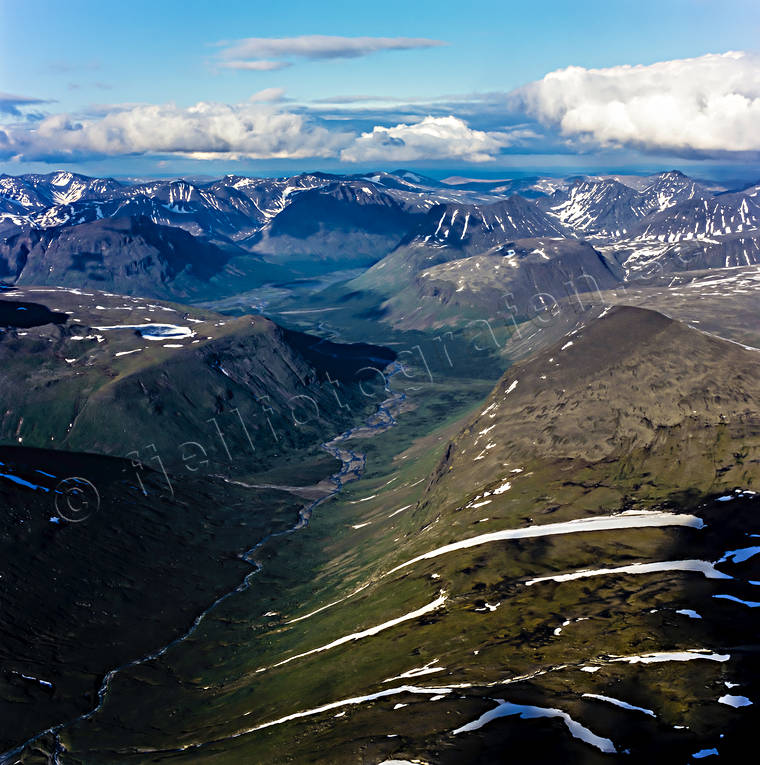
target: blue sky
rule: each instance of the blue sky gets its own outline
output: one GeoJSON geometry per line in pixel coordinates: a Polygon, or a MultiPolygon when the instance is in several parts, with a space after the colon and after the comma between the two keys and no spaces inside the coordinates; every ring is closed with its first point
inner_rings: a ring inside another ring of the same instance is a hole
{"type": "Polygon", "coordinates": [[[79,0],[64,3],[0,0],[0,110],[0,170],[19,172],[65,166],[93,173],[130,174],[208,173],[372,166],[470,167],[485,175],[507,168],[640,165],[755,167],[759,148],[745,134],[760,97],[749,80],[757,80],[760,2],[736,0],[729,6],[715,0],[594,0],[526,2],[389,0],[378,3],[350,2],[133,2],[119,5],[79,0]],[[649,88],[652,121],[658,113],[653,97],[663,89],[672,95],[672,126],[718,117],[690,111],[711,99],[726,113],[727,98],[741,97],[745,112],[731,113],[733,131],[705,123],[710,140],[678,135],[672,140],[642,126],[617,125],[611,99],[639,113],[641,87],[649,88]],[[584,80],[555,90],[544,82],[526,95],[517,89],[571,66],[582,68],[584,80]],[[155,133],[176,132],[177,141],[144,139],[150,106],[172,105],[154,116],[155,133]],[[619,67],[688,60],[702,63],[642,71],[635,82],[619,67]],[[341,39],[367,38],[350,59],[340,52],[341,39]],[[338,38],[338,51],[318,52],[315,36],[338,38]],[[707,92],[683,94],[689,79],[710,81],[707,92]],[[224,105],[200,118],[191,108],[200,102],[224,105]],[[745,51],[742,59],[700,60],[727,51],[745,51]],[[590,70],[609,70],[613,93],[590,70]],[[266,38],[286,39],[273,55],[266,38]],[[182,139],[182,129],[197,133],[191,143],[182,139]],[[264,59],[269,70],[250,69],[264,59]],[[564,103],[560,112],[548,99],[564,103]],[[273,140],[275,131],[290,138],[273,140]]]}

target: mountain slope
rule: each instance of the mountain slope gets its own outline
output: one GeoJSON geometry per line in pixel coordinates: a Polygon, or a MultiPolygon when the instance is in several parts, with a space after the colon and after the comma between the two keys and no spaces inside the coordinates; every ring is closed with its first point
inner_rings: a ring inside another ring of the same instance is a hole
{"type": "Polygon", "coordinates": [[[344,267],[368,266],[380,259],[400,241],[426,208],[418,209],[398,201],[379,187],[366,182],[332,183],[315,189],[300,191],[290,202],[267,226],[245,243],[253,251],[273,262],[290,265],[297,264],[303,268],[324,268],[324,262],[337,263],[344,267]]]}
{"type": "Polygon", "coordinates": [[[679,171],[669,171],[653,176],[650,183],[642,189],[642,195],[649,209],[653,211],[661,211],[678,204],[689,201],[709,198],[712,194],[704,185],[692,180],[679,171]]]}
{"type": "Polygon", "coordinates": [[[427,268],[471,255],[478,255],[506,245],[515,238],[563,236],[565,229],[538,209],[534,203],[515,195],[502,202],[489,205],[442,205],[431,209],[416,229],[394,250],[359,277],[348,283],[351,289],[374,292],[388,297],[396,293],[406,280],[427,268]]]}
{"type": "Polygon", "coordinates": [[[393,352],[371,346],[345,346],[286,331],[261,316],[232,318],[196,309],[99,292],[35,287],[28,287],[4,294],[3,307],[24,306],[24,318],[31,305],[59,309],[33,327],[22,317],[24,331],[18,331],[9,309],[0,318],[9,325],[0,334],[0,359],[4,370],[0,391],[6,407],[0,419],[0,442],[124,456],[134,453],[147,461],[159,455],[166,465],[183,470],[228,471],[234,466],[260,470],[297,458],[298,449],[316,449],[330,433],[337,433],[375,405],[367,395],[378,375],[367,368],[383,368],[395,358],[393,352]],[[188,448],[194,456],[190,467],[185,463],[188,448]]]}
{"type": "Polygon", "coordinates": [[[426,220],[415,234],[413,240],[459,248],[468,253],[481,252],[504,243],[510,239],[519,237],[562,236],[567,232],[563,227],[544,214],[535,204],[516,194],[503,201],[487,205],[447,205],[433,209],[429,212],[426,220]]]}
{"type": "Polygon", "coordinates": [[[561,224],[584,234],[609,237],[624,235],[634,224],[648,213],[650,208],[646,200],[634,190],[612,179],[603,180],[590,179],[577,181],[567,189],[558,190],[550,197],[539,200],[539,206],[558,220],[561,224]]]}
{"type": "Polygon", "coordinates": [[[679,204],[690,202],[702,202],[713,195],[706,188],[676,170],[652,176],[648,179],[637,179],[637,183],[628,185],[615,177],[586,177],[575,180],[569,187],[557,189],[551,196],[540,199],[538,203],[541,208],[577,233],[608,239],[626,237],[642,221],[655,214],[662,213],[679,204]]]}
{"type": "Polygon", "coordinates": [[[745,192],[730,194],[722,194],[712,198],[696,198],[678,203],[643,219],[628,231],[628,237],[612,243],[600,245],[600,249],[620,263],[628,279],[642,277],[651,278],[660,274],[709,268],[716,269],[750,265],[760,262],[760,208],[757,197],[745,192]]]}
{"type": "Polygon", "coordinates": [[[413,280],[383,304],[383,321],[397,327],[414,328],[460,324],[466,320],[490,320],[509,315],[519,320],[534,316],[546,308],[585,292],[594,292],[615,287],[620,281],[619,271],[587,243],[572,239],[550,238],[526,238],[511,241],[486,253],[460,258],[423,268],[414,275],[413,280]]]}
{"type": "Polygon", "coordinates": [[[210,279],[223,273],[235,261],[241,288],[245,289],[284,275],[284,271],[232,246],[222,247],[192,235],[180,228],[156,224],[150,218],[138,216],[100,219],[90,223],[39,230],[21,226],[0,244],[0,277],[10,283],[64,286],[105,289],[119,293],[169,299],[186,299],[200,294],[208,295],[210,279]]]}
{"type": "Polygon", "coordinates": [[[685,449],[673,463],[660,464],[658,470],[651,470],[653,480],[665,483],[674,474],[673,490],[702,487],[733,480],[738,485],[750,485],[760,466],[760,422],[755,401],[760,400],[760,352],[702,333],[656,312],[617,305],[591,324],[510,369],[485,405],[483,411],[449,448],[429,491],[429,503],[444,507],[457,492],[458,483],[480,486],[500,481],[506,466],[532,459],[595,461],[625,459],[635,453],[643,463],[680,443],[685,449]],[[747,451],[738,462],[734,453],[747,451]]]}
{"type": "Polygon", "coordinates": [[[632,233],[643,238],[657,238],[661,241],[673,242],[696,239],[708,239],[733,234],[738,234],[760,229],[760,201],[756,198],[743,193],[721,195],[710,200],[702,199],[692,199],[672,206],[641,223],[632,233]]]}
{"type": "MultiPolygon", "coordinates": [[[[262,550],[266,580],[206,626],[204,639],[183,644],[155,666],[127,672],[97,716],[67,728],[61,739],[73,757],[89,764],[128,762],[138,753],[156,762],[372,761],[473,762],[603,762],[688,762],[697,753],[714,748],[728,761],[739,760],[755,738],[755,710],[731,706],[727,696],[758,700],[758,664],[756,591],[760,559],[749,533],[759,533],[755,489],[760,477],[756,353],[692,330],[651,312],[621,307],[590,323],[556,347],[512,368],[484,404],[462,422],[444,418],[411,437],[404,418],[378,442],[362,443],[374,457],[363,480],[351,485],[307,531],[262,550]],[[582,423],[592,411],[601,423],[597,440],[582,423]],[[700,390],[701,377],[712,375],[726,388],[700,390]]],[[[433,382],[421,385],[412,406],[423,407],[439,394],[433,382]]]]}
{"type": "MultiPolygon", "coordinates": [[[[269,533],[284,531],[296,523],[302,500],[282,491],[263,489],[254,497],[249,489],[221,479],[184,471],[169,483],[155,459],[139,469],[133,461],[90,454],[0,446],[0,500],[4,509],[4,527],[0,535],[0,569],[3,618],[0,628],[0,716],[0,756],[42,730],[91,711],[98,704],[98,690],[106,673],[184,635],[199,613],[239,584],[253,568],[240,554],[269,533]],[[74,499],[68,507],[64,489],[73,478],[86,489],[87,510],[74,499]]],[[[19,759],[29,763],[45,761],[45,741],[19,759]]]]}

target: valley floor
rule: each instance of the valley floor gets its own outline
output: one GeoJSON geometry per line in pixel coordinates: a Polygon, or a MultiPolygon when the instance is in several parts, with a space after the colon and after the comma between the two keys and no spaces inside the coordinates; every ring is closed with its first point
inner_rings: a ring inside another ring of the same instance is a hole
{"type": "Polygon", "coordinates": [[[256,554],[262,568],[246,590],[229,599],[205,619],[194,636],[154,660],[119,673],[97,715],[61,732],[65,762],[97,763],[134,762],[385,762],[603,762],[620,755],[627,761],[685,761],[716,749],[729,762],[753,739],[753,702],[757,697],[757,595],[757,500],[751,489],[679,507],[639,489],[612,466],[540,463],[503,466],[509,486],[487,502],[474,496],[453,514],[417,504],[446,445],[476,412],[488,386],[449,380],[409,393],[408,407],[391,430],[354,441],[367,460],[364,476],[318,508],[310,527],[266,545],[256,554]]]}

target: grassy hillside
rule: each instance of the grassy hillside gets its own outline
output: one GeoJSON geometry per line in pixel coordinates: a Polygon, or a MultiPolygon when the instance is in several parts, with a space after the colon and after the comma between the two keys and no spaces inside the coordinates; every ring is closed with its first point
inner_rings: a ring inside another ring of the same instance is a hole
{"type": "Polygon", "coordinates": [[[31,287],[5,293],[4,303],[9,309],[24,301],[68,315],[68,321],[25,328],[11,327],[0,334],[0,361],[4,369],[0,390],[5,406],[0,421],[0,440],[9,443],[134,457],[147,462],[160,457],[164,464],[192,472],[256,472],[299,458],[300,450],[312,449],[375,409],[382,393],[381,375],[367,367],[381,370],[395,357],[391,351],[370,346],[340,346],[286,332],[262,316],[232,318],[195,308],[95,292],[31,287]]]}
{"type": "Polygon", "coordinates": [[[368,456],[365,476],[321,508],[308,530],[261,548],[263,569],[248,591],[230,599],[192,642],[178,645],[156,662],[122,673],[98,715],[61,733],[70,762],[375,762],[397,759],[434,763],[524,761],[602,762],[627,752],[626,761],[687,761],[692,754],[715,747],[730,760],[753,740],[752,707],[732,707],[724,696],[757,698],[756,586],[760,571],[749,534],[760,533],[757,523],[756,398],[757,362],[753,354],[648,312],[620,309],[509,371],[483,404],[483,392],[454,380],[420,386],[394,429],[355,443],[368,456]],[[584,427],[583,401],[601,419],[597,442],[584,427]],[[709,373],[724,386],[699,398],[700,375],[709,373]],[[552,390],[540,387],[542,375],[551,376],[552,390]]]}

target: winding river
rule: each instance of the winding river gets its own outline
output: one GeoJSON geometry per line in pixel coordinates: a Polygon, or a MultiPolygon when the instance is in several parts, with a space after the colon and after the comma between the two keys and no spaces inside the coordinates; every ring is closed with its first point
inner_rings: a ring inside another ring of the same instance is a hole
{"type": "MultiPolygon", "coordinates": [[[[300,509],[296,523],[288,529],[268,534],[239,557],[253,568],[237,587],[221,596],[197,616],[191,625],[183,634],[151,653],[122,664],[106,673],[98,691],[98,701],[95,707],[69,721],[53,725],[39,732],[15,748],[0,755],[0,765],[13,765],[26,748],[47,736],[53,737],[54,743],[50,756],[53,765],[61,765],[60,756],[66,751],[58,735],[64,730],[78,723],[90,719],[102,709],[114,678],[123,671],[159,658],[194,634],[207,615],[231,597],[248,589],[254,577],[263,567],[255,558],[257,551],[273,538],[293,533],[308,526],[316,508],[339,493],[346,484],[359,479],[364,471],[366,461],[365,455],[346,446],[346,442],[357,436],[366,437],[384,432],[396,424],[395,413],[406,398],[405,393],[393,391],[387,383],[386,391],[389,395],[365,423],[345,431],[320,446],[341,462],[341,469],[329,478],[332,489],[300,509]]],[[[401,364],[397,361],[384,368],[386,381],[403,370],[401,364]]],[[[295,487],[273,487],[288,491],[295,487]]]]}

